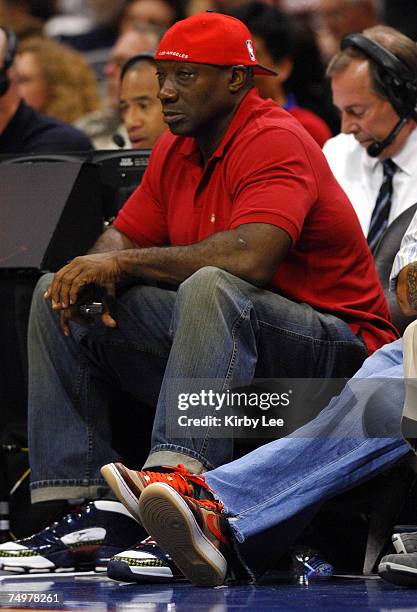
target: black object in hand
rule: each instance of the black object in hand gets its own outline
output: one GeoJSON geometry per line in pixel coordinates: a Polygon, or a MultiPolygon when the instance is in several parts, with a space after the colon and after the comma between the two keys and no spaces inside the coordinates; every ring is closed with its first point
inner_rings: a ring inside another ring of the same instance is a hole
{"type": "Polygon", "coordinates": [[[80,315],[85,316],[91,316],[103,314],[104,310],[104,305],[103,300],[107,293],[105,288],[95,283],[91,283],[84,286],[79,292],[77,302],[77,308],[80,315]]]}
{"type": "Polygon", "coordinates": [[[86,304],[82,304],[78,305],[78,311],[80,315],[86,316],[90,316],[99,315],[103,314],[104,310],[104,306],[102,302],[90,302],[86,304]]]}

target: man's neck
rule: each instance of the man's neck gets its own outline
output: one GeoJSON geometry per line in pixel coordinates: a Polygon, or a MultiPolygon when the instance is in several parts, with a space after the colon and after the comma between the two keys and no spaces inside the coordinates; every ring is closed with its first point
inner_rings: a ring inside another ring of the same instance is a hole
{"type": "Polygon", "coordinates": [[[4,132],[7,126],[17,111],[20,103],[20,99],[14,97],[10,97],[7,93],[6,95],[0,98],[0,135],[4,132]]]}
{"type": "Polygon", "coordinates": [[[207,163],[208,159],[212,156],[220,144],[234,116],[247,92],[244,93],[229,113],[216,122],[211,128],[205,128],[204,133],[195,135],[196,142],[201,154],[203,165],[207,163]]]}

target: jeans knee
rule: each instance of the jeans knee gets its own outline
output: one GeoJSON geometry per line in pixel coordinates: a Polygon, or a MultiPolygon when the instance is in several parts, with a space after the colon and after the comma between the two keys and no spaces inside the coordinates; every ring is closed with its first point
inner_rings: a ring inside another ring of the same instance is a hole
{"type": "Polygon", "coordinates": [[[45,274],[40,278],[35,287],[32,299],[32,312],[39,312],[40,308],[42,310],[49,302],[45,301],[44,295],[51,283],[54,275],[51,273],[47,273],[49,274],[45,274]]]}
{"type": "Polygon", "coordinates": [[[212,266],[205,266],[197,271],[193,274],[181,284],[178,290],[178,298],[186,297],[187,301],[192,300],[204,300],[204,304],[214,299],[219,292],[229,285],[231,285],[231,279],[236,278],[229,273],[219,268],[212,266]]]}

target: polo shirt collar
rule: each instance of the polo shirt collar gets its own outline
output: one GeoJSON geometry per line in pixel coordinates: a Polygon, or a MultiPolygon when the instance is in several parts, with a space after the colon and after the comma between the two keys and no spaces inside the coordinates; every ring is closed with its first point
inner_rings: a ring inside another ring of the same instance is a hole
{"type": "MultiPolygon", "coordinates": [[[[236,110],[228,127],[219,145],[208,161],[214,158],[221,158],[224,154],[225,149],[238,131],[245,125],[252,115],[254,108],[258,108],[260,98],[257,89],[253,87],[247,93],[236,110]]],[[[184,137],[179,151],[181,155],[191,160],[200,159],[200,154],[195,138],[184,137]]]]}

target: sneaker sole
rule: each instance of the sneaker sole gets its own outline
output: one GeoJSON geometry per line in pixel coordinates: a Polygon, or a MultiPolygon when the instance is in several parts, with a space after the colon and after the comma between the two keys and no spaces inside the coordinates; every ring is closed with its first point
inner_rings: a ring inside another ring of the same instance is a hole
{"type": "Polygon", "coordinates": [[[403,586],[417,586],[417,569],[413,569],[413,568],[391,562],[385,562],[379,564],[378,571],[379,575],[387,581],[396,585],[403,586]]]}
{"type": "Polygon", "coordinates": [[[155,483],[145,488],[141,495],[139,509],[142,524],[163,549],[170,555],[174,562],[189,581],[198,586],[218,586],[224,583],[227,570],[227,563],[224,557],[211,543],[202,532],[188,506],[181,496],[171,487],[164,483],[155,483]]]}
{"type": "Polygon", "coordinates": [[[173,576],[171,570],[168,568],[150,568],[130,567],[127,561],[113,560],[108,563],[107,572],[108,577],[114,580],[127,582],[146,583],[169,583],[177,581],[173,576]]]}
{"type": "Polygon", "coordinates": [[[109,464],[102,467],[100,471],[109,486],[116,495],[119,500],[125,507],[139,524],[141,524],[138,505],[139,501],[138,497],[133,494],[131,490],[127,485],[124,479],[114,464],[109,464]]]}

